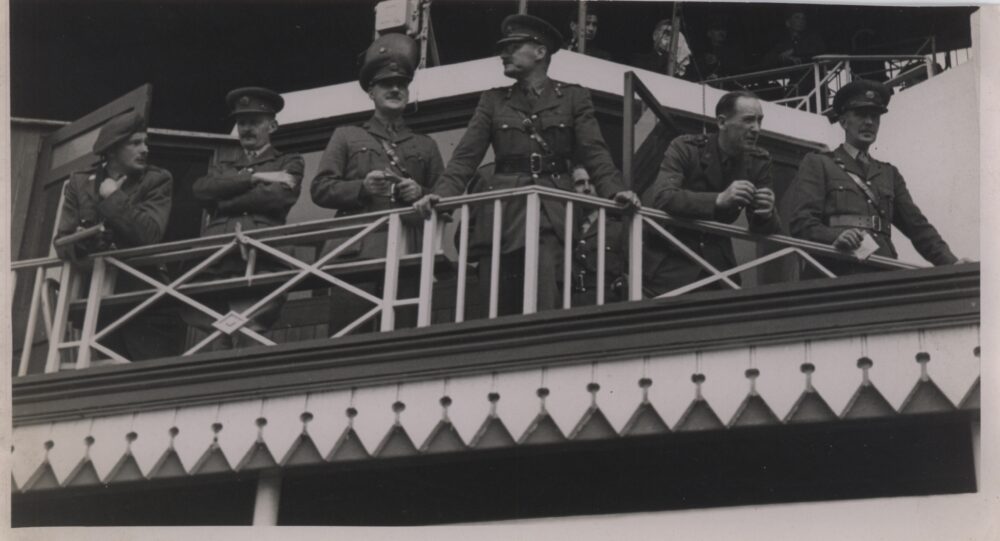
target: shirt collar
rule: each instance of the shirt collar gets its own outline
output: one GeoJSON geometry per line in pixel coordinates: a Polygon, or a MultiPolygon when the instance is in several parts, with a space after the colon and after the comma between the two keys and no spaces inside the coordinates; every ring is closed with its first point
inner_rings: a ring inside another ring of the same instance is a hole
{"type": "Polygon", "coordinates": [[[851,158],[856,160],[861,150],[846,142],[844,142],[842,146],[847,153],[851,158]]]}
{"type": "Polygon", "coordinates": [[[251,151],[244,149],[244,154],[249,158],[253,159],[262,155],[271,147],[270,142],[264,146],[258,149],[251,151]]]}

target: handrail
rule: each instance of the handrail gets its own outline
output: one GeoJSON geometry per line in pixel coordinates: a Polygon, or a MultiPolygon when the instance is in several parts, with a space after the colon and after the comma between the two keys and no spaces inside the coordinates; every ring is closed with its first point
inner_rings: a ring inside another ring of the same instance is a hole
{"type": "Polygon", "coordinates": [[[884,70],[887,75],[886,85],[897,86],[922,69],[925,70],[928,78],[934,76],[933,55],[925,54],[848,55],[842,54],[825,54],[814,56],[811,62],[793,66],[774,68],[734,75],[703,80],[702,84],[713,85],[749,83],[764,80],[789,79],[788,83],[781,83],[788,91],[784,97],[771,100],[776,103],[825,115],[827,98],[853,77],[851,62],[878,62],[889,63],[890,67],[884,70]],[[904,62],[921,62],[923,66],[909,69],[904,73],[900,73],[890,76],[892,72],[903,69],[899,64],[904,62]],[[812,72],[812,85],[808,83],[806,77],[812,72]],[[799,80],[792,80],[799,74],[803,74],[799,80]]]}

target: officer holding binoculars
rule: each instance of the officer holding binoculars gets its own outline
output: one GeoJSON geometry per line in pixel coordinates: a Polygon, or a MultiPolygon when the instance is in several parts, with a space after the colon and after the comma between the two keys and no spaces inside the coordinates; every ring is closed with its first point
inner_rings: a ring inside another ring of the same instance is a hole
{"type": "MultiPolygon", "coordinates": [[[[765,234],[780,233],[780,223],[776,212],[769,153],[757,145],[763,114],[761,104],[754,94],[743,90],[725,94],[716,105],[718,133],[709,135],[683,135],[673,140],[665,154],[656,181],[643,193],[643,205],[663,210],[676,217],[734,223],[744,212],[751,232],[765,234]]],[[[644,286],[646,295],[656,296],[706,277],[710,273],[675,246],[658,236],[647,239],[644,250],[644,286]]],[[[717,269],[724,270],[737,266],[732,241],[727,237],[686,229],[679,229],[673,232],[687,246],[717,269]]],[[[713,282],[708,288],[725,287],[719,282],[713,282]]],[[[739,283],[739,276],[731,276],[734,282],[739,283]]]]}

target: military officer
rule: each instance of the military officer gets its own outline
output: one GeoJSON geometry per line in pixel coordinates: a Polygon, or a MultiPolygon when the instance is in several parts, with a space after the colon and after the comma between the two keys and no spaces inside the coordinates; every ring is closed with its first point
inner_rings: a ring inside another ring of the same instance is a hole
{"type": "MultiPolygon", "coordinates": [[[[63,204],[56,237],[56,253],[63,259],[79,263],[90,253],[155,244],[161,241],[165,233],[172,201],[173,180],[169,172],[148,163],[148,151],[145,119],[138,113],[130,112],[111,120],[102,127],[93,146],[93,152],[101,158],[97,168],[72,174],[65,187],[63,204]],[[67,244],[58,243],[59,239],[89,229],[97,234],[67,244]],[[103,226],[103,232],[98,232],[97,226],[103,226]]],[[[169,355],[173,348],[162,319],[170,317],[159,310],[151,309],[139,314],[102,342],[129,360],[140,360],[169,355]]],[[[115,285],[118,292],[148,287],[142,282],[123,274],[115,285]]],[[[162,281],[166,280],[161,268],[141,270],[162,281]]]]}
{"type": "MultiPolygon", "coordinates": [[[[656,180],[643,194],[643,204],[663,210],[675,217],[733,223],[744,213],[751,232],[762,234],[779,233],[780,225],[776,212],[769,153],[756,145],[763,117],[761,104],[754,94],[744,91],[734,91],[724,95],[716,105],[718,132],[711,135],[682,135],[672,141],[665,154],[656,180]]],[[[656,296],[708,276],[710,272],[658,235],[649,238],[644,251],[644,287],[649,295],[656,296]]],[[[737,266],[732,241],[727,237],[678,227],[673,233],[686,245],[720,271],[737,266]]],[[[725,287],[717,281],[706,287],[715,288],[725,287]]],[[[740,277],[734,276],[732,280],[738,283],[740,277]]]]}
{"type": "MultiPolygon", "coordinates": [[[[831,122],[838,122],[846,134],[844,143],[831,152],[811,153],[802,160],[790,190],[792,209],[790,231],[793,236],[817,242],[830,244],[842,250],[853,251],[860,247],[868,235],[878,244],[877,255],[895,257],[897,253],[891,240],[891,225],[895,226],[908,237],[918,252],[933,265],[945,265],[959,262],[948,245],[915,204],[899,171],[890,164],[876,160],[867,153],[877,137],[881,115],[886,113],[892,91],[880,82],[859,80],[842,87],[835,95],[831,122]]],[[[865,268],[845,262],[824,261],[835,274],[859,272],[865,268]]]]}
{"type": "MultiPolygon", "coordinates": [[[[299,196],[305,163],[299,154],[282,152],[271,146],[271,136],[278,126],[275,116],[284,107],[284,99],[278,94],[265,88],[247,87],[233,90],[225,98],[235,122],[242,151],[235,159],[223,160],[212,166],[206,175],[195,181],[193,188],[194,196],[205,205],[208,212],[208,222],[202,234],[207,236],[244,231],[284,224],[289,211],[299,196]]],[[[244,275],[250,252],[241,251],[225,257],[205,272],[214,279],[244,275]]],[[[283,299],[279,299],[253,314],[249,327],[258,332],[270,328],[278,318],[283,299]]],[[[259,300],[259,296],[229,292],[225,301],[212,303],[212,307],[224,314],[231,310],[240,312],[259,300]]],[[[255,261],[255,272],[283,270],[289,267],[261,254],[255,261]]],[[[211,330],[211,323],[199,313],[188,319],[191,324],[211,330]]]]}
{"type": "MultiPolygon", "coordinates": [[[[576,226],[574,232],[571,275],[572,307],[596,304],[598,271],[598,251],[603,250],[605,254],[604,283],[605,290],[604,297],[606,302],[615,302],[627,299],[627,264],[625,247],[628,246],[628,230],[619,217],[606,212],[605,229],[605,242],[603,247],[598,244],[599,216],[598,210],[580,205],[576,208],[583,207],[576,217],[576,226]]],[[[581,166],[576,166],[573,171],[574,191],[584,195],[595,195],[587,170],[581,166]]]]}
{"type": "MultiPolygon", "coordinates": [[[[547,74],[551,58],[563,41],[558,31],[546,21],[530,15],[511,15],[501,25],[503,36],[497,43],[505,75],[517,81],[510,87],[490,90],[483,93],[466,131],[443,174],[435,183],[432,192],[419,200],[414,206],[426,216],[441,198],[463,194],[491,144],[496,156],[495,173],[484,190],[498,190],[535,184],[569,191],[573,190],[569,169],[570,161],[582,163],[591,174],[597,195],[634,207],[640,204],[636,194],[624,189],[620,172],[616,170],[595,118],[589,91],[579,86],[553,81],[547,74]]],[[[520,199],[504,202],[502,240],[499,314],[517,313],[521,311],[525,225],[525,202],[520,199]]],[[[541,310],[557,307],[559,293],[556,283],[562,264],[561,248],[565,217],[564,205],[550,199],[542,199],[537,308],[541,310]]],[[[493,208],[491,204],[480,208],[469,247],[479,256],[480,297],[484,302],[489,296],[493,208]]]]}
{"type": "MultiPolygon", "coordinates": [[[[418,43],[404,34],[390,33],[377,38],[368,49],[359,76],[359,82],[374,104],[374,115],[361,126],[345,126],[335,130],[320,160],[319,170],[310,187],[312,199],[318,206],[336,209],[338,217],[409,206],[424,194],[443,170],[443,160],[434,140],[425,135],[415,133],[404,123],[403,114],[408,102],[409,88],[418,60],[418,43]]],[[[360,241],[360,247],[350,247],[341,253],[345,256],[359,255],[363,258],[380,258],[386,255],[386,234],[383,230],[371,234],[360,241]]],[[[403,251],[414,252],[420,248],[423,221],[410,215],[403,220],[403,251]]],[[[401,269],[399,295],[410,296],[417,294],[417,277],[406,269],[401,269]]],[[[344,239],[332,239],[323,251],[329,251],[344,239]]],[[[400,326],[408,326],[412,313],[396,322],[400,326]]],[[[335,310],[342,315],[346,309],[339,305],[335,310]]]]}

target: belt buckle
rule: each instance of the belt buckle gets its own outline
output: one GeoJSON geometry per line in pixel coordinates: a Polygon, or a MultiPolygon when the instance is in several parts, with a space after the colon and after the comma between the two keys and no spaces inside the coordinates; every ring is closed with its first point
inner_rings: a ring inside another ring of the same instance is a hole
{"type": "Polygon", "coordinates": [[[541,173],[543,164],[541,155],[537,153],[531,153],[529,156],[529,169],[530,173],[536,175],[541,173]]]}
{"type": "Polygon", "coordinates": [[[882,232],[881,221],[881,217],[877,215],[872,215],[871,218],[873,229],[878,232],[882,232]]]}

